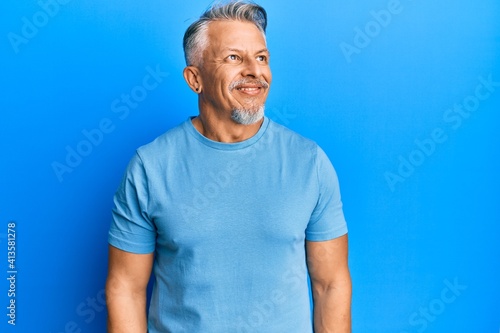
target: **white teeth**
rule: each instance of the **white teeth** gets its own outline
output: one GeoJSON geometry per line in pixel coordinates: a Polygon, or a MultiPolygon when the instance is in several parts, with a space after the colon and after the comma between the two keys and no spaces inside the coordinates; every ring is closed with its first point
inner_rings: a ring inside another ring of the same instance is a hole
{"type": "Polygon", "coordinates": [[[246,91],[255,91],[259,89],[260,88],[239,88],[239,90],[246,91]]]}

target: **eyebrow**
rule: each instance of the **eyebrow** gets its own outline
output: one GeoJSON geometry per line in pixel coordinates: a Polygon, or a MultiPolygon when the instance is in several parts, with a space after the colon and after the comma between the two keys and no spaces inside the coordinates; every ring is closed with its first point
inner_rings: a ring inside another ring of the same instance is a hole
{"type": "MultiPolygon", "coordinates": [[[[225,48],[224,51],[229,51],[241,53],[244,53],[244,51],[239,49],[231,48],[225,48]]],[[[256,52],[255,54],[263,53],[264,52],[270,53],[268,49],[267,48],[263,48],[265,49],[262,49],[256,52]]]]}

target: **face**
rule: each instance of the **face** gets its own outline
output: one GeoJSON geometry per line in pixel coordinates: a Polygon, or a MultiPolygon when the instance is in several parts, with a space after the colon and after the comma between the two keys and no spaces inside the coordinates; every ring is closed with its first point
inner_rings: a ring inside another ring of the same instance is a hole
{"type": "Polygon", "coordinates": [[[233,114],[235,110],[243,111],[249,115],[264,111],[263,107],[267,97],[271,80],[271,73],[269,65],[269,56],[264,35],[260,31],[253,23],[236,21],[214,21],[208,27],[208,44],[203,54],[203,64],[200,69],[200,77],[203,85],[200,97],[203,107],[212,112],[228,114],[233,114]]]}

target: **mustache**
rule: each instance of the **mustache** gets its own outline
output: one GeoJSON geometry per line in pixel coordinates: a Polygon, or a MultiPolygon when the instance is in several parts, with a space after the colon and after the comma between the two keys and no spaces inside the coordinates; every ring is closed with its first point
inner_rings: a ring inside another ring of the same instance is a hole
{"type": "Polygon", "coordinates": [[[252,79],[245,78],[235,81],[232,82],[229,87],[229,90],[232,90],[239,86],[244,85],[254,85],[259,86],[266,89],[269,88],[269,84],[266,82],[262,80],[258,79],[252,79]]]}

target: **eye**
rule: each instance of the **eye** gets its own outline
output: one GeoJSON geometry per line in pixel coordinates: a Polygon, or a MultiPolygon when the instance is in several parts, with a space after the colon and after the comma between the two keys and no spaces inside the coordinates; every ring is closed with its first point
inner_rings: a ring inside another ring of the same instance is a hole
{"type": "Polygon", "coordinates": [[[257,61],[262,62],[267,62],[267,57],[264,55],[260,55],[256,57],[257,61]]]}
{"type": "Polygon", "coordinates": [[[236,62],[240,60],[240,57],[238,55],[232,54],[233,55],[229,55],[227,58],[228,60],[232,62],[236,62]]]}

